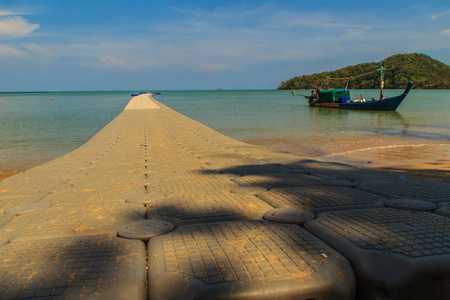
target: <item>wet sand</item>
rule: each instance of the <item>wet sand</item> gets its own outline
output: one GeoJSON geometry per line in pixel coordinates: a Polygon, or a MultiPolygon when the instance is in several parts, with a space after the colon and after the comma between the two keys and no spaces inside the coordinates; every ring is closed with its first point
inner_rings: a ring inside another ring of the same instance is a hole
{"type": "Polygon", "coordinates": [[[1,181],[6,178],[20,173],[26,171],[24,170],[0,170],[0,181],[1,181]]]}
{"type": "Polygon", "coordinates": [[[360,168],[369,169],[375,169],[398,173],[406,176],[411,179],[436,181],[450,184],[450,143],[445,141],[413,140],[401,138],[381,137],[371,137],[361,136],[349,139],[345,139],[332,137],[328,139],[296,139],[292,140],[282,139],[272,139],[244,140],[246,142],[275,149],[292,153],[297,155],[313,157],[328,161],[340,162],[354,165],[360,168]]]}
{"type": "Polygon", "coordinates": [[[412,145],[406,146],[384,147],[344,153],[337,155],[327,156],[322,159],[326,160],[349,163],[360,168],[383,170],[402,174],[412,179],[438,181],[450,184],[450,160],[449,156],[450,150],[450,144],[435,144],[431,145],[412,145]]]}

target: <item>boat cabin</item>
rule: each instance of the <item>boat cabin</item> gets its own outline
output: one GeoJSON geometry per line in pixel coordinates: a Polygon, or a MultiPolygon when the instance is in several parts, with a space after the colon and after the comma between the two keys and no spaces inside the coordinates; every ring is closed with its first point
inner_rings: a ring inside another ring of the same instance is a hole
{"type": "Polygon", "coordinates": [[[318,98],[318,102],[321,103],[346,103],[351,102],[350,94],[351,94],[349,90],[341,89],[329,89],[325,90],[321,90],[319,93],[318,98]]]}

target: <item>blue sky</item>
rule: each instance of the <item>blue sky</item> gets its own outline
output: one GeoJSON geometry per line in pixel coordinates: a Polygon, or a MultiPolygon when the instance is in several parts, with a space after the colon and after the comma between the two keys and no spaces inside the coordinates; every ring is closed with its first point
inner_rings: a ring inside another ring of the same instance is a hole
{"type": "Polygon", "coordinates": [[[391,55],[401,53],[423,53],[450,65],[450,3],[446,1],[334,1],[298,1],[290,0],[268,1],[209,1],[79,0],[0,0],[0,91],[127,90],[149,89],[156,90],[215,89],[275,89],[280,83],[295,76],[333,70],[349,65],[382,60],[389,49],[391,55]]]}

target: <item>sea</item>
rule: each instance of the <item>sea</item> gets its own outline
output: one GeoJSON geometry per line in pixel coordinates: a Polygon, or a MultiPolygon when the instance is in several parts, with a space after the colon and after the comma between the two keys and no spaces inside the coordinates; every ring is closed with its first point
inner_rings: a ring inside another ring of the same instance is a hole
{"type": "MultiPolygon", "coordinates": [[[[388,147],[399,144],[445,144],[450,142],[450,90],[412,90],[396,112],[355,111],[313,107],[309,106],[305,98],[299,95],[309,95],[311,91],[296,91],[296,97],[289,91],[267,90],[214,90],[212,91],[157,91],[162,93],[153,97],[173,109],[232,138],[306,156],[321,157],[332,155],[336,153],[375,147],[388,147]]],[[[0,170],[24,170],[61,156],[81,146],[118,115],[130,100],[132,91],[113,91],[109,92],[87,91],[77,92],[0,93],[0,170]]],[[[352,90],[352,97],[357,99],[361,95],[367,99],[376,98],[379,94],[379,90],[352,90]]],[[[403,90],[384,90],[385,97],[401,94],[403,90]]]]}

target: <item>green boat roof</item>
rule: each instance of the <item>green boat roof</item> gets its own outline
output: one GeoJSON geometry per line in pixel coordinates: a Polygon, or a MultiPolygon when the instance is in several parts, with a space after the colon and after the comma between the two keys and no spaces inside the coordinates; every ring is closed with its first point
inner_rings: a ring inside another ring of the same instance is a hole
{"type": "Polygon", "coordinates": [[[339,92],[345,92],[349,90],[341,89],[328,89],[326,90],[322,90],[318,93],[324,93],[339,92]]]}
{"type": "Polygon", "coordinates": [[[319,96],[318,99],[319,103],[342,103],[350,101],[350,91],[345,89],[328,89],[319,92],[319,96]]]}

